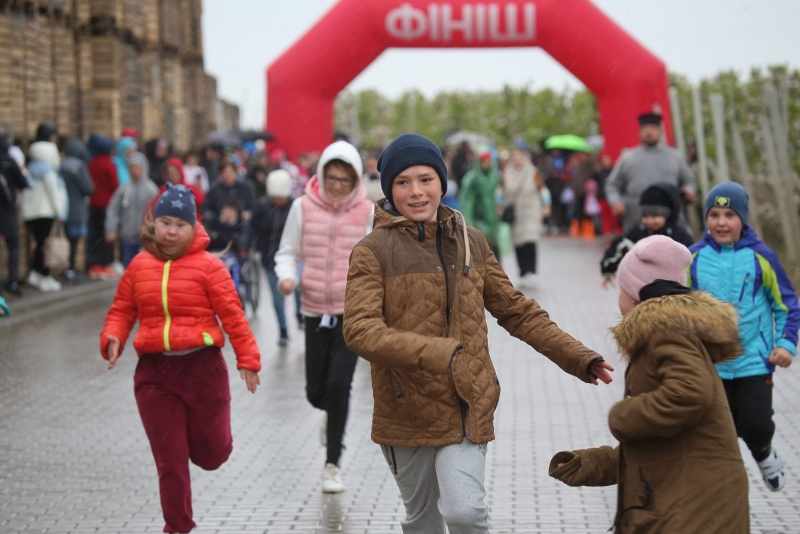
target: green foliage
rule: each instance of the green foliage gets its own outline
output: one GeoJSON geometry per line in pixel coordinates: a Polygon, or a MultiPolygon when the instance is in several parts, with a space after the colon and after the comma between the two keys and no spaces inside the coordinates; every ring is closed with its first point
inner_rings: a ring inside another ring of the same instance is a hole
{"type": "Polygon", "coordinates": [[[586,90],[561,90],[545,89],[533,92],[528,86],[517,89],[507,86],[497,92],[440,92],[429,100],[417,90],[407,91],[394,102],[373,90],[342,93],[336,103],[336,128],[347,132],[358,138],[363,147],[377,147],[403,133],[414,131],[441,143],[449,133],[461,130],[475,131],[494,139],[499,146],[512,146],[516,140],[523,139],[535,146],[546,136],[564,133],[588,136],[597,122],[596,99],[586,90]]]}

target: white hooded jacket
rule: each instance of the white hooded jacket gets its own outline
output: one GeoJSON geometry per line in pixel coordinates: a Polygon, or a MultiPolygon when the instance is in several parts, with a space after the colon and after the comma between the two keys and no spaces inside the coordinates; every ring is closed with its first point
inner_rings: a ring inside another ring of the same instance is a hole
{"type": "Polygon", "coordinates": [[[28,168],[31,187],[23,192],[22,198],[21,211],[22,218],[26,221],[38,219],[53,219],[66,220],[68,213],[68,197],[65,185],[57,170],[60,166],[60,157],[57,146],[53,143],[44,141],[32,143],[29,150],[30,160],[28,164],[28,168]]]}

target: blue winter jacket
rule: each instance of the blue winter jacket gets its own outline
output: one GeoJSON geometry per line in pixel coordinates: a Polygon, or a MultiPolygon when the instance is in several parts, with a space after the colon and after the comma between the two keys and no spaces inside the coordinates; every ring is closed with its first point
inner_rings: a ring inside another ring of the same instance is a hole
{"type": "Polygon", "coordinates": [[[692,245],[693,262],[689,269],[689,284],[691,288],[707,291],[718,299],[734,304],[739,314],[739,328],[743,354],[736,359],[716,365],[719,374],[722,379],[732,379],[766,374],[774,372],[774,366],[768,361],[773,348],[781,347],[796,356],[800,321],[800,308],[797,295],[775,252],[765,245],[750,226],[746,226],[743,238],[732,245],[720,245],[707,233],[702,241],[692,245]]]}

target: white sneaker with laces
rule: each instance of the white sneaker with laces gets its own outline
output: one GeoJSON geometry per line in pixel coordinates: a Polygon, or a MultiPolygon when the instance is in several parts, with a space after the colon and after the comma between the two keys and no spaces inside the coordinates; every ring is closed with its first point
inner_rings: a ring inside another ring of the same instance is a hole
{"type": "Polygon", "coordinates": [[[765,460],[757,463],[765,483],[770,490],[774,492],[781,491],[785,484],[785,464],[783,460],[778,457],[773,446],[769,455],[765,460]]]}
{"type": "Polygon", "coordinates": [[[32,270],[29,274],[27,278],[27,284],[41,291],[45,291],[42,288],[42,284],[43,278],[41,274],[37,272],[32,270]]]}
{"type": "Polygon", "coordinates": [[[342,493],[345,489],[341,475],[341,471],[339,467],[334,464],[328,463],[323,470],[322,479],[322,489],[323,493],[342,493]]]}
{"type": "Polygon", "coordinates": [[[319,430],[319,437],[320,443],[322,447],[327,447],[327,423],[328,417],[327,412],[323,418],[320,425],[319,430]]]}
{"type": "Polygon", "coordinates": [[[47,276],[42,279],[41,283],[42,291],[55,292],[60,291],[62,288],[61,283],[56,280],[51,276],[47,276]]]}
{"type": "Polygon", "coordinates": [[[521,277],[520,285],[524,288],[535,288],[537,280],[537,275],[533,273],[528,273],[521,277]]]}

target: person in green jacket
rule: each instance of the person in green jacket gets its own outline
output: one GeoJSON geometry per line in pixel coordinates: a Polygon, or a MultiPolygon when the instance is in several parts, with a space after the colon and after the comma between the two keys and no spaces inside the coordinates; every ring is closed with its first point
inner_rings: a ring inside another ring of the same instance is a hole
{"type": "Polygon", "coordinates": [[[501,180],[501,175],[493,161],[491,154],[488,149],[481,152],[478,160],[473,169],[464,176],[459,193],[459,205],[468,225],[478,228],[485,236],[495,256],[499,258],[498,247],[498,234],[500,219],[495,201],[495,192],[501,180]]]}

